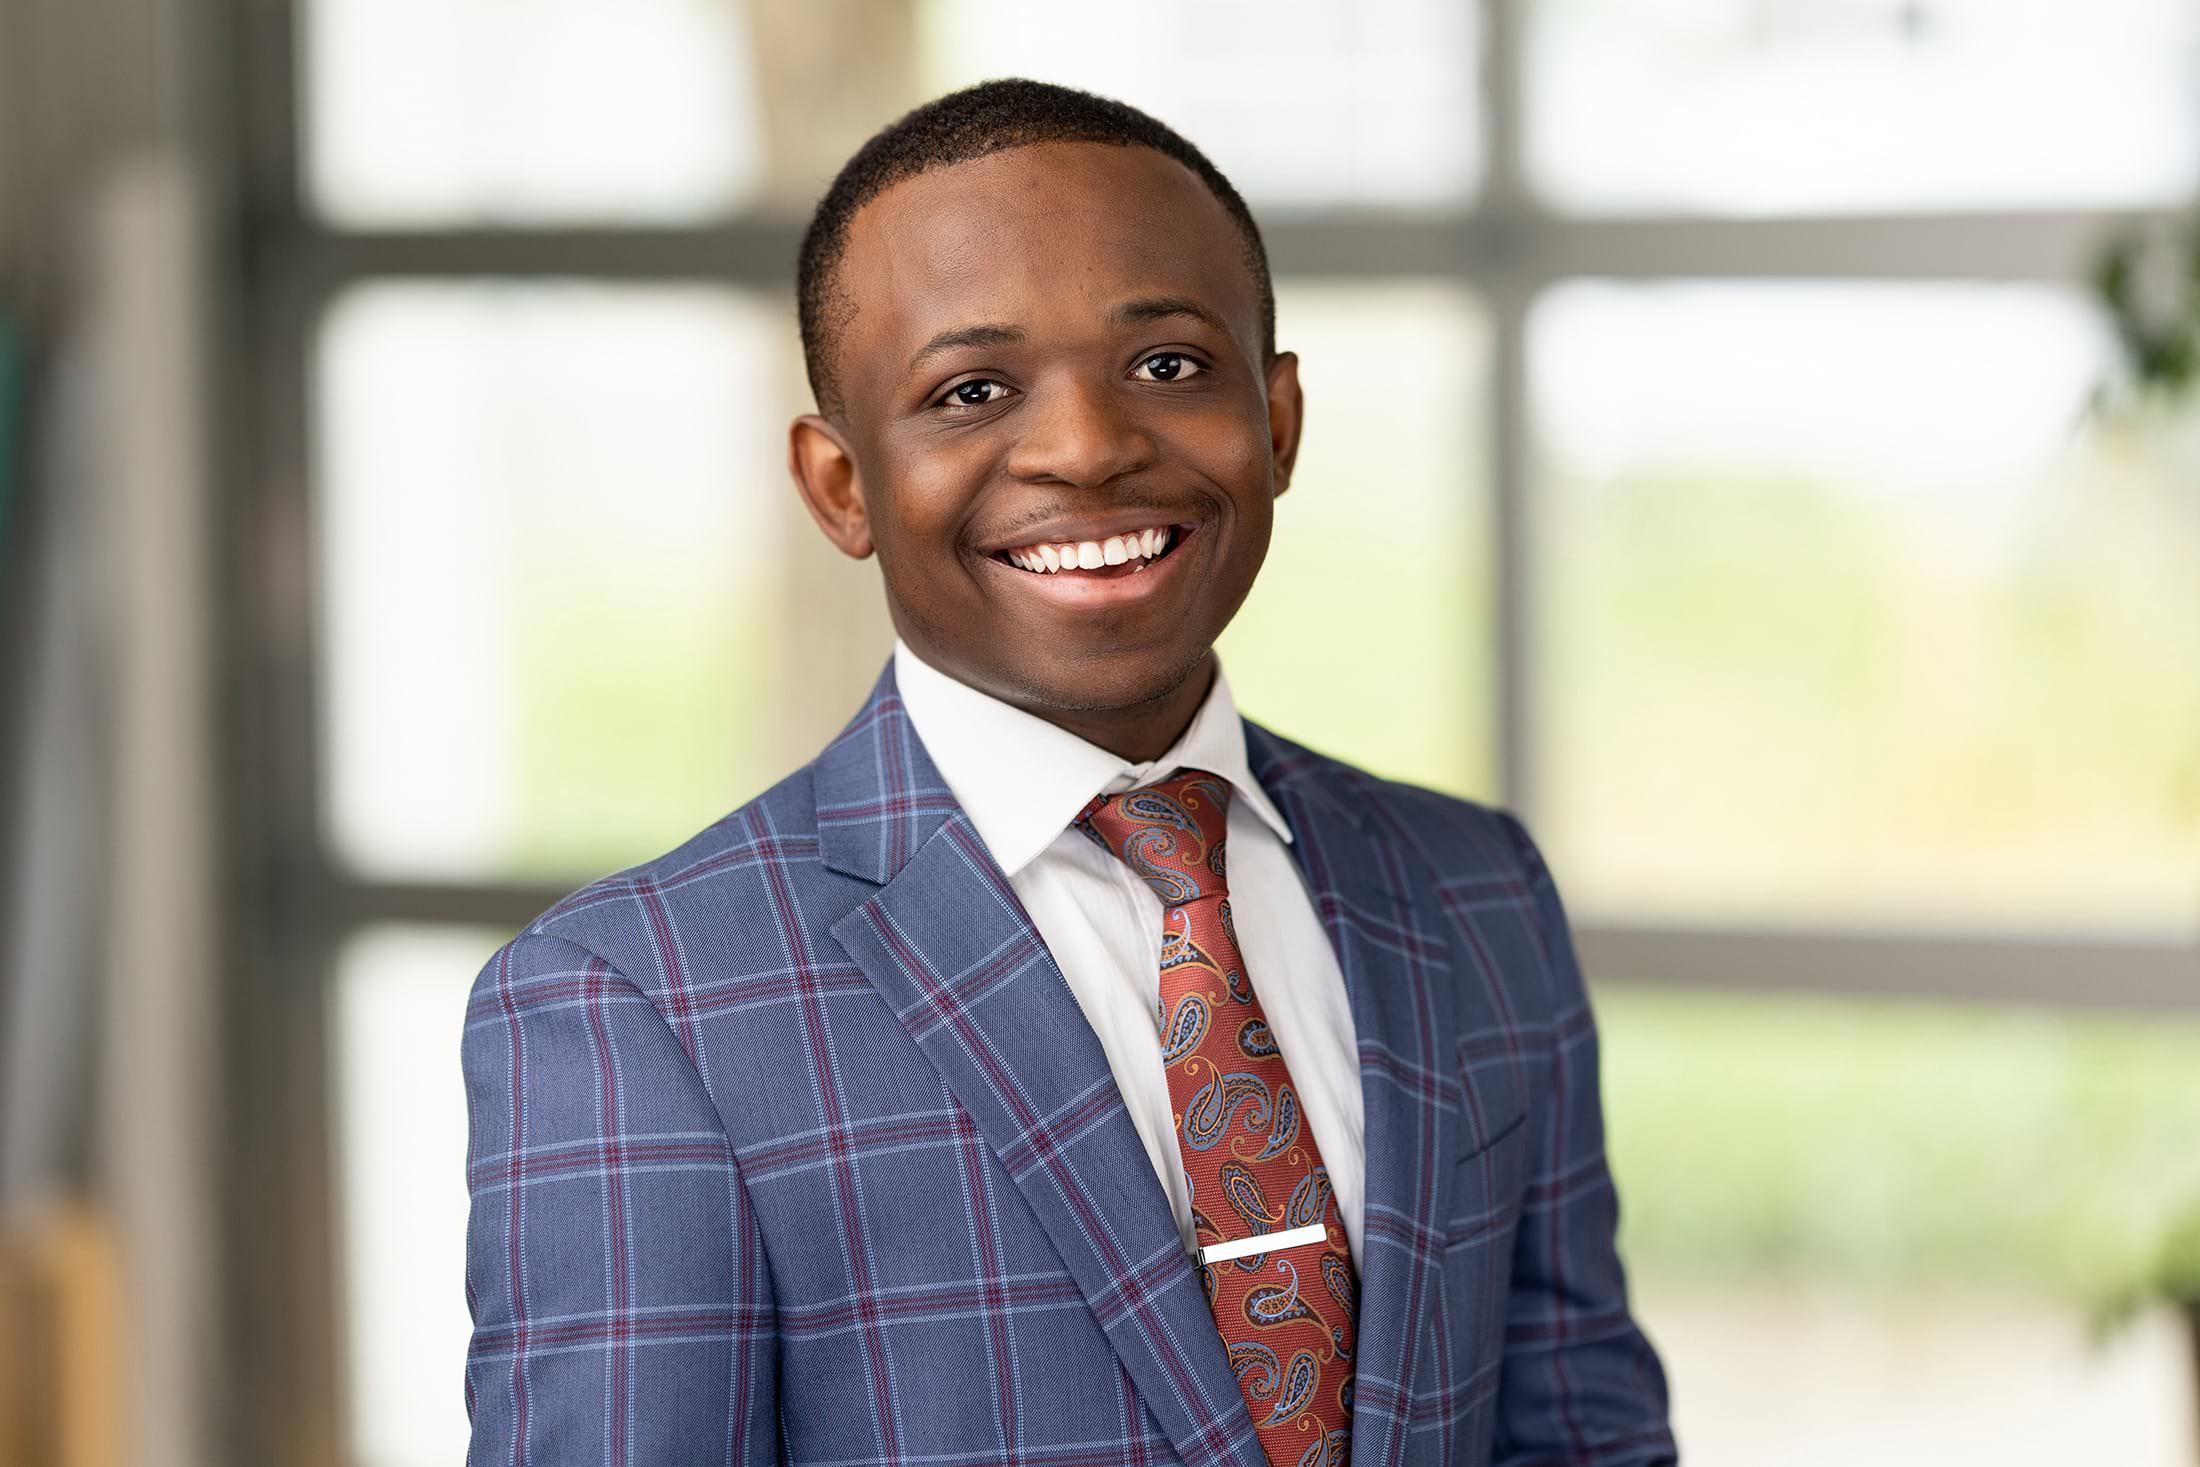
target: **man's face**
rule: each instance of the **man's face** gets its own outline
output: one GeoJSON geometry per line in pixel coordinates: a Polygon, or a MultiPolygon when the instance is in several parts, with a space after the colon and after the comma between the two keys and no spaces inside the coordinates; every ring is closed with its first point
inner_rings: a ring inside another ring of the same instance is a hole
{"type": "Polygon", "coordinates": [[[1264,364],[1259,301],[1238,230],[1193,172],[1147,148],[1043,143],[932,171],[890,187],[856,214],[837,282],[853,309],[836,356],[845,411],[837,425],[806,418],[796,429],[796,475],[826,531],[850,554],[878,553],[895,628],[928,661],[970,684],[1037,712],[1105,712],[1163,701],[1186,685],[1251,587],[1269,544],[1272,499],[1286,486],[1300,419],[1294,359],[1264,364]]]}

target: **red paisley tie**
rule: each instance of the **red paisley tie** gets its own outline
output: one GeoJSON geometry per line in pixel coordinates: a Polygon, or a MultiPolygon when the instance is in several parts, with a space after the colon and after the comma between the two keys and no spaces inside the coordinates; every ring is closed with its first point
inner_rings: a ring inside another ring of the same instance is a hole
{"type": "Polygon", "coordinates": [[[1190,1181],[1203,1287],[1264,1449],[1272,1467],[1335,1467],[1348,1461],[1358,1288],[1336,1202],[1318,1148],[1237,946],[1224,871],[1229,785],[1217,775],[1188,769],[1157,785],[1092,800],[1076,823],[1148,883],[1165,905],[1157,1018],[1181,1161],[1190,1181]],[[1266,1235],[1283,1235],[1263,1252],[1243,1242],[1266,1235]]]}

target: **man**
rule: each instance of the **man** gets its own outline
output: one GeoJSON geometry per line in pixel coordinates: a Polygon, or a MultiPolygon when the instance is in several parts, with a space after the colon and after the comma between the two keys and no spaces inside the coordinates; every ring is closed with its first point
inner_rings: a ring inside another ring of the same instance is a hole
{"type": "Polygon", "coordinates": [[[878,557],[898,644],[867,705],[815,762],[665,857],[575,893],[499,952],[479,978],[463,1045],[472,1117],[469,1394],[476,1461],[1154,1464],[1653,1463],[1673,1461],[1661,1368],[1628,1312],[1602,1141],[1592,1024],[1556,890],[1524,830],[1506,814],[1369,776],[1239,719],[1211,648],[1258,572],[1300,435],[1296,358],[1276,350],[1267,260],[1245,204],[1203,155],[1143,113],[1063,88],[998,81],[928,104],[867,143],[821,201],[800,255],[800,319],[819,412],[792,425],[790,467],[810,512],[840,550],[878,557]]]}

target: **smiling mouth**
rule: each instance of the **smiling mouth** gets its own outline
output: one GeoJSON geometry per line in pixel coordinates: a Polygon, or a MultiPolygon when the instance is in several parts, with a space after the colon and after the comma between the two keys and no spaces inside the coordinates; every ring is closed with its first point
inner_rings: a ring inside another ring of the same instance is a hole
{"type": "Polygon", "coordinates": [[[1105,579],[1132,576],[1172,553],[1189,534],[1183,527],[1166,524],[1109,536],[1098,540],[1040,542],[995,552],[993,558],[1032,575],[1078,579],[1105,579]]]}

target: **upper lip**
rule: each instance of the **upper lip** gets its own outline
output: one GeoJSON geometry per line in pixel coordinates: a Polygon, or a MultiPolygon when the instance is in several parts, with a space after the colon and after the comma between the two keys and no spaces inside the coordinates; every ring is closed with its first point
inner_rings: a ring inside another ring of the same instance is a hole
{"type": "Polygon", "coordinates": [[[1139,530],[1192,523],[1190,518],[1180,513],[1157,509],[1127,511],[1103,517],[1083,517],[1059,519],[1021,532],[1017,538],[997,541],[986,546],[983,553],[993,555],[1009,550],[1042,544],[1078,543],[1084,541],[1103,541],[1111,536],[1139,530]]]}

